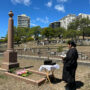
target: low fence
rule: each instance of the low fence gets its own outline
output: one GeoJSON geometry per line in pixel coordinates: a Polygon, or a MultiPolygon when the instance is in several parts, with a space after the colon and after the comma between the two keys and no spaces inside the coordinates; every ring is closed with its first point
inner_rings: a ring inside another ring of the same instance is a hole
{"type": "MultiPolygon", "coordinates": [[[[37,56],[42,57],[40,56],[47,57],[53,57],[51,58],[55,57],[53,58],[59,58],[61,54],[64,54],[68,51],[66,50],[65,52],[65,50],[62,52],[57,52],[57,48],[28,48],[24,49],[19,49],[15,50],[17,51],[19,55],[31,55],[35,56],[33,55],[37,56]]],[[[79,55],[79,59],[82,60],[90,60],[90,52],[79,52],[78,55],[79,55]]]]}

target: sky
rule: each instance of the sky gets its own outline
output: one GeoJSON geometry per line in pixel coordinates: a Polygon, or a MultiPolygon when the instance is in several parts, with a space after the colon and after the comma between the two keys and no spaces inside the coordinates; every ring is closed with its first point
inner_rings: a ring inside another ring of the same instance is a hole
{"type": "Polygon", "coordinates": [[[8,14],[10,10],[12,10],[14,14],[13,18],[14,20],[14,26],[18,27],[17,26],[17,16],[23,14],[25,14],[30,17],[30,27],[38,26],[38,25],[42,27],[48,27],[51,22],[57,21],[65,16],[69,14],[74,14],[78,15],[80,13],[90,14],[90,0],[1,0],[0,3],[0,37],[2,37],[6,36],[8,29],[8,21],[9,17],[8,14]]]}

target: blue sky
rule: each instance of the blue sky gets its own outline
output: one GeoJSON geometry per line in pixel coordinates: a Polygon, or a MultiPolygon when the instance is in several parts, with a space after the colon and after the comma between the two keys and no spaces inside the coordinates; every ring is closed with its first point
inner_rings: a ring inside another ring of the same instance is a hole
{"type": "Polygon", "coordinates": [[[50,22],[56,21],[60,19],[68,14],[74,14],[78,15],[79,13],[83,13],[90,14],[90,0],[1,0],[0,5],[0,37],[5,36],[7,32],[8,28],[8,18],[9,18],[8,14],[10,10],[12,10],[14,14],[14,18],[13,16],[14,22],[14,26],[17,26],[17,15],[26,14],[28,16],[30,16],[31,20],[31,27],[34,26],[40,25],[42,27],[46,27],[48,26],[50,22]]]}

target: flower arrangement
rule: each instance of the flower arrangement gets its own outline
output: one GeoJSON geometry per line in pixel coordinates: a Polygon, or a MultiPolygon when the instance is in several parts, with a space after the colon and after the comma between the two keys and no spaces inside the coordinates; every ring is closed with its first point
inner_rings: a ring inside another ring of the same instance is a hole
{"type": "Polygon", "coordinates": [[[23,69],[25,70],[22,70],[16,71],[16,74],[24,77],[29,76],[31,73],[32,75],[32,72],[28,72],[30,71],[23,69]]]}

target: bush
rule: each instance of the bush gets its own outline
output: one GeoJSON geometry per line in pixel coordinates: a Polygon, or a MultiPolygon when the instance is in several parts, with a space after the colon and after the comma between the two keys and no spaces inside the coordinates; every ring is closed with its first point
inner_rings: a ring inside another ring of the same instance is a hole
{"type": "Polygon", "coordinates": [[[62,52],[63,50],[63,46],[59,46],[57,49],[58,52],[62,52]]]}
{"type": "Polygon", "coordinates": [[[11,73],[15,73],[17,69],[18,71],[19,68],[17,66],[16,68],[12,68],[8,71],[11,73]]]}
{"type": "Polygon", "coordinates": [[[35,40],[31,37],[30,37],[25,40],[27,41],[31,41],[35,40]]]}
{"type": "Polygon", "coordinates": [[[1,44],[2,43],[5,43],[7,41],[4,39],[0,39],[1,44]]]}

